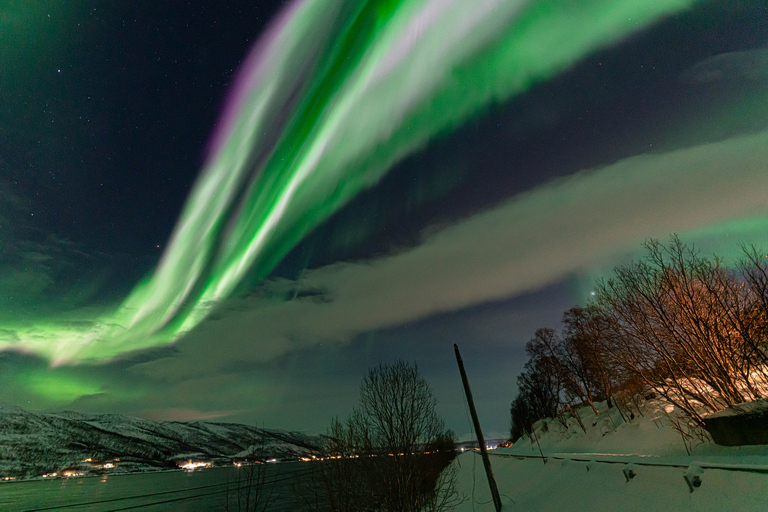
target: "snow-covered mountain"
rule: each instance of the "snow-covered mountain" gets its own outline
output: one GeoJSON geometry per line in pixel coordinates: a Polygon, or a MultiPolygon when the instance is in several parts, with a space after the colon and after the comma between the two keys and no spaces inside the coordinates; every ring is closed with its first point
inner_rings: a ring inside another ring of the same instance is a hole
{"type": "Polygon", "coordinates": [[[112,414],[94,415],[70,412],[44,414],[30,412],[12,405],[0,404],[0,477],[30,478],[74,467],[86,470],[104,470],[104,462],[115,464],[108,470],[121,472],[173,468],[180,460],[189,459],[217,462],[229,462],[233,458],[294,459],[316,449],[321,438],[297,432],[263,429],[241,424],[205,422],[157,422],[131,416],[112,414]]]}

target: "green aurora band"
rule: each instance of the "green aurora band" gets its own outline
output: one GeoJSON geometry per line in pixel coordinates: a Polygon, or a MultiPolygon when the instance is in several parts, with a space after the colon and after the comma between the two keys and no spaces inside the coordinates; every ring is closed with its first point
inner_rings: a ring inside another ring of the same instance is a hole
{"type": "Polygon", "coordinates": [[[310,0],[293,2],[262,38],[244,65],[211,147],[210,155],[184,208],[171,239],[156,270],[134,290],[116,310],[93,320],[91,329],[74,329],[65,322],[14,328],[13,338],[0,338],[0,348],[15,348],[41,355],[57,364],[106,360],[124,352],[170,343],[198,325],[221,300],[231,295],[244,279],[262,280],[300,240],[362,190],[374,186],[395,163],[492,106],[566,70],[587,55],[616,42],[664,17],[692,6],[695,0],[476,0],[372,0],[366,1],[310,0]]]}

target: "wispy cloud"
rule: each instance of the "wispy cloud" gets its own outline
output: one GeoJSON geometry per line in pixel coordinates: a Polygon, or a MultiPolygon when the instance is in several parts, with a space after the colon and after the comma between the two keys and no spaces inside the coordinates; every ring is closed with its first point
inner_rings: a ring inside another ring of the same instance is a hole
{"type": "Polygon", "coordinates": [[[704,83],[724,81],[763,80],[768,76],[768,48],[763,48],[744,51],[722,53],[706,59],[698,63],[684,73],[682,78],[697,83],[704,83]]]}
{"type": "Polygon", "coordinates": [[[177,344],[178,354],[170,358],[137,365],[135,371],[179,378],[220,369],[235,361],[268,361],[319,342],[344,342],[363,332],[405,324],[435,314],[521,294],[553,283],[575,273],[614,263],[616,257],[634,249],[647,237],[661,237],[749,217],[768,216],[768,131],[664,154],[651,154],[625,159],[607,167],[583,172],[551,183],[429,236],[417,248],[362,264],[341,263],[306,272],[298,282],[275,282],[267,284],[263,295],[230,302],[230,309],[220,309],[216,320],[207,320],[177,344]],[[295,290],[322,290],[320,301],[316,292],[303,295],[295,290]]]}
{"type": "MultiPolygon", "coordinates": [[[[125,272],[127,256],[123,254],[108,254],[94,250],[46,228],[43,223],[39,224],[31,214],[34,202],[15,188],[10,182],[0,179],[0,321],[7,325],[23,318],[27,320],[41,320],[51,314],[62,313],[71,314],[74,310],[85,307],[98,299],[102,304],[114,300],[116,293],[124,292],[126,277],[120,278],[125,272]]],[[[9,338],[0,331],[0,345],[9,338]]],[[[38,328],[45,328],[43,320],[38,328]]],[[[74,318],[82,316],[75,313],[74,318]]]]}

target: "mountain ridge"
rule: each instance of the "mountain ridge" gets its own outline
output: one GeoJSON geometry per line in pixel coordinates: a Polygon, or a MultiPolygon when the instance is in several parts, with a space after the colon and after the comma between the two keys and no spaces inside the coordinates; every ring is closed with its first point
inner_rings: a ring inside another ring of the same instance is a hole
{"type": "Polygon", "coordinates": [[[322,437],[298,432],[265,429],[243,424],[200,421],[185,422],[171,421],[159,422],[128,415],[112,414],[92,414],[69,411],[50,413],[32,412],[11,404],[0,403],[0,478],[27,479],[62,471],[67,468],[76,468],[81,472],[89,473],[150,471],[177,468],[179,460],[191,458],[216,464],[229,464],[235,459],[265,460],[269,459],[294,460],[316,450],[322,437]],[[103,467],[108,460],[113,467],[103,467]]]}

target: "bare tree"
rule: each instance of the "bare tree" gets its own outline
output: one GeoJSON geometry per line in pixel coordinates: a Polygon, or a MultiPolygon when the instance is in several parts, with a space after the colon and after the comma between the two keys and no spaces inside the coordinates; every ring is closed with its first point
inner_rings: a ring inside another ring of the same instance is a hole
{"type": "Polygon", "coordinates": [[[606,399],[609,407],[613,406],[612,399],[614,387],[618,384],[620,373],[617,368],[611,367],[609,355],[611,348],[608,336],[609,328],[606,320],[597,308],[593,307],[584,308],[576,306],[565,312],[563,318],[563,338],[573,347],[568,351],[573,353],[571,366],[575,366],[577,374],[583,382],[583,387],[596,399],[606,399]]]}
{"type": "Polygon", "coordinates": [[[428,461],[445,462],[436,454],[423,455],[422,451],[429,445],[447,437],[452,437],[435,409],[437,401],[425,379],[420,375],[417,365],[399,361],[391,365],[382,364],[370,370],[361,387],[360,405],[351,418],[351,422],[355,427],[362,452],[376,457],[368,457],[373,462],[369,466],[375,476],[371,479],[384,511],[421,511],[432,499],[432,494],[440,490],[433,487],[436,482],[425,481],[425,466],[428,461]]]}
{"type": "Polygon", "coordinates": [[[319,452],[319,467],[308,483],[302,482],[302,488],[296,491],[301,494],[308,509],[313,511],[330,510],[337,512],[353,512],[365,509],[369,503],[373,502],[373,494],[364,478],[363,470],[356,448],[357,433],[353,429],[334,418],[319,452]]]}
{"type": "Polygon", "coordinates": [[[335,420],[332,425],[329,436],[332,440],[327,447],[326,459],[333,456],[324,477],[328,482],[326,496],[321,498],[335,510],[378,510],[394,512],[450,510],[458,501],[454,486],[455,473],[449,466],[455,456],[454,437],[435,410],[437,402],[426,380],[420,375],[417,365],[399,361],[391,365],[383,364],[369,370],[362,384],[359,405],[353,411],[345,425],[335,420]]]}
{"type": "Polygon", "coordinates": [[[562,385],[558,373],[542,359],[534,356],[525,364],[523,372],[517,378],[518,395],[513,401],[510,408],[511,418],[511,437],[514,441],[524,434],[531,434],[533,424],[540,419],[557,416],[560,403],[560,397],[562,390],[562,385]]]}
{"type": "Polygon", "coordinates": [[[594,373],[586,353],[587,347],[582,337],[560,337],[553,329],[543,328],[537,330],[534,336],[526,346],[526,351],[533,357],[538,358],[550,367],[559,377],[571,403],[575,398],[582,398],[592,409],[597,415],[598,411],[594,404],[596,387],[594,373]]]}
{"type": "Polygon", "coordinates": [[[745,401],[761,398],[766,378],[760,347],[761,322],[755,319],[755,300],[747,285],[733,272],[723,266],[721,260],[703,258],[695,248],[686,246],[677,237],[673,237],[667,247],[652,239],[646,243],[647,254],[642,260],[615,269],[613,278],[598,283],[595,302],[608,322],[613,349],[610,354],[614,362],[630,374],[640,378],[657,392],[686,411],[701,425],[703,414],[745,401]]]}
{"type": "Polygon", "coordinates": [[[519,394],[511,404],[513,438],[530,430],[530,424],[541,417],[541,391],[547,388],[544,377],[556,375],[563,387],[563,401],[556,407],[562,416],[578,400],[588,403],[596,413],[595,402],[604,398],[617,405],[622,416],[631,420],[635,414],[627,408],[631,405],[641,415],[638,394],[647,388],[679,407],[701,428],[706,414],[744,402],[765,398],[768,391],[768,254],[754,246],[742,246],[744,257],[736,268],[728,268],[718,256],[705,257],[693,246],[687,246],[675,235],[667,245],[651,239],[645,243],[646,253],[640,260],[615,268],[612,277],[597,282],[595,299],[585,308],[574,307],[564,314],[562,335],[551,329],[539,329],[525,347],[530,359],[518,381],[519,394]]]}
{"type": "Polygon", "coordinates": [[[768,364],[768,254],[755,246],[742,245],[744,256],[738,267],[745,283],[749,290],[751,301],[750,319],[755,326],[755,334],[756,356],[764,365],[768,364]]]}

